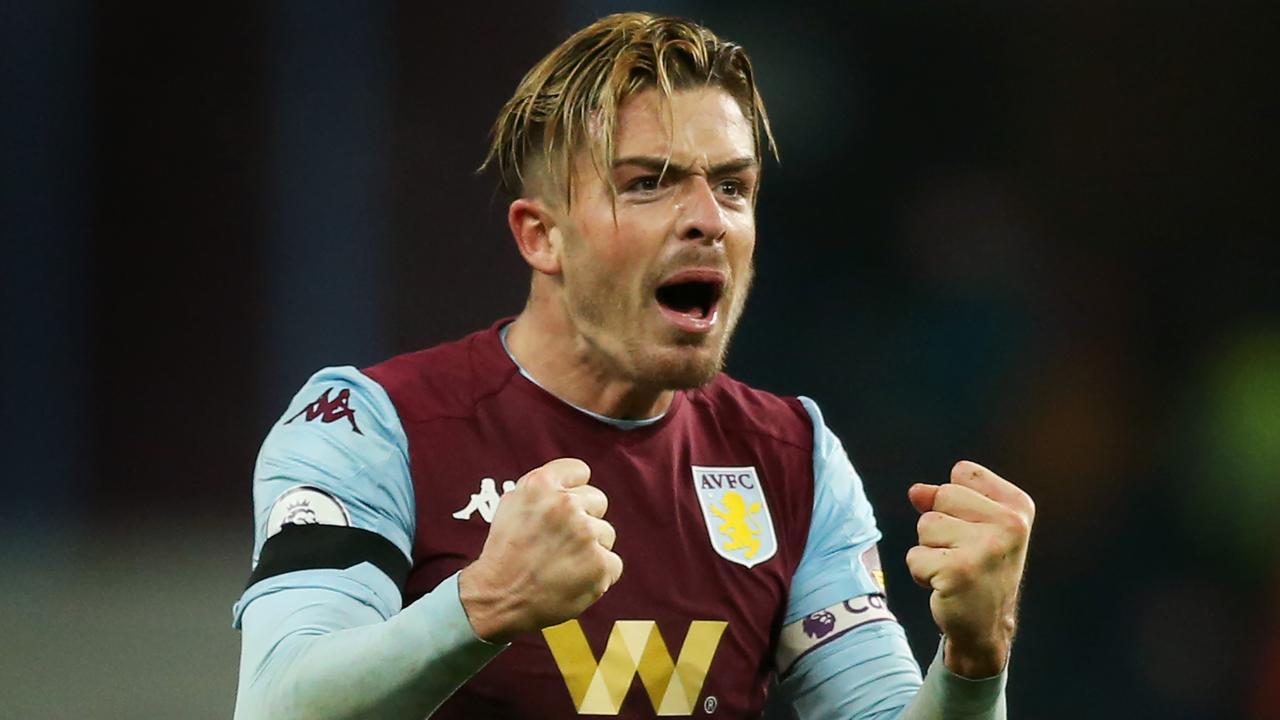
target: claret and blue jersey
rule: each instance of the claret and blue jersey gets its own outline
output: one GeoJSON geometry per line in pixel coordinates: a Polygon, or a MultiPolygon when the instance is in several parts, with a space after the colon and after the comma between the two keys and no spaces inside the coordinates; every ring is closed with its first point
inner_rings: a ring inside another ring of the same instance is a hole
{"type": "MultiPolygon", "coordinates": [[[[574,408],[542,389],[505,351],[502,323],[466,338],[365,369],[327,368],[304,384],[265,441],[254,472],[255,535],[253,576],[234,610],[235,623],[245,627],[241,682],[265,683],[288,662],[285,638],[325,635],[386,620],[415,603],[430,603],[439,634],[476,644],[456,594],[456,573],[480,554],[499,497],[525,472],[557,457],[581,457],[592,469],[592,483],[606,492],[625,570],[619,582],[578,618],[493,649],[433,717],[534,717],[694,715],[753,716],[761,713],[772,676],[799,716],[894,717],[921,686],[920,671],[886,603],[875,548],[880,535],[859,478],[812,400],[773,397],[721,375],[701,389],[677,393],[667,413],[651,421],[620,422],[574,408]]],[[[444,675],[466,664],[447,654],[437,659],[444,675]]]]}

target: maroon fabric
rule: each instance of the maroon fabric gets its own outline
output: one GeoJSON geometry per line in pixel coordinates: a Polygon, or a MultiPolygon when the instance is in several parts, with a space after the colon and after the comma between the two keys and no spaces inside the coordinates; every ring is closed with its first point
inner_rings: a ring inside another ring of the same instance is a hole
{"type": "MultiPolygon", "coordinates": [[[[552,459],[569,456],[584,459],[592,469],[592,482],[610,497],[609,519],[617,529],[616,550],[626,565],[620,582],[578,619],[598,661],[616,619],[655,620],[674,660],[692,620],[728,621],[695,707],[699,715],[713,695],[716,717],[757,716],[762,710],[774,647],[792,578],[806,541],[813,501],[812,425],[800,402],[754,390],[722,374],[699,390],[678,393],[664,418],[651,426],[630,430],[616,429],[565,404],[523,377],[503,349],[498,331],[505,321],[458,341],[392,359],[364,372],[385,388],[397,410],[408,439],[417,510],[413,568],[406,589],[406,603],[417,599],[478,556],[490,526],[476,513],[463,522],[451,514],[467,506],[481,479],[512,480],[552,459]],[[766,496],[778,544],[777,554],[751,569],[718,556],[712,546],[692,481],[692,466],[755,466],[766,496]]],[[[544,718],[577,716],[568,691],[543,636],[535,634],[518,639],[462,688],[433,716],[441,718],[544,718]]],[[[622,706],[619,717],[654,717],[653,707],[637,675],[622,706]]]]}

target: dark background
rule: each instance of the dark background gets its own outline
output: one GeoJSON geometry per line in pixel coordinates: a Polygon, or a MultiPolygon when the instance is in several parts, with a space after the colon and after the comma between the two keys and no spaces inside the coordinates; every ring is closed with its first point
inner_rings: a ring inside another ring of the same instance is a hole
{"type": "MultiPolygon", "coordinates": [[[[1039,504],[1008,695],[1013,718],[1280,718],[1280,249],[1275,12],[1270,3],[935,2],[857,3],[844,11],[785,3],[674,2],[650,7],[698,19],[751,51],[783,157],[767,167],[759,212],[758,283],[731,354],[730,373],[770,391],[814,396],[847,446],[879,514],[892,601],[924,663],[937,643],[925,592],[913,586],[901,559],[915,537],[907,485],[941,481],[956,458],[976,458],[1028,490],[1039,504]]],[[[3,232],[4,542],[0,552],[0,717],[229,717],[233,703],[238,642],[229,614],[249,567],[251,466],[264,432],[310,373],[323,365],[364,364],[464,334],[520,309],[528,276],[511,244],[493,179],[475,176],[493,117],[524,71],[573,29],[622,6],[609,2],[526,5],[298,2],[188,6],[0,1],[0,226],[3,232]]]]}

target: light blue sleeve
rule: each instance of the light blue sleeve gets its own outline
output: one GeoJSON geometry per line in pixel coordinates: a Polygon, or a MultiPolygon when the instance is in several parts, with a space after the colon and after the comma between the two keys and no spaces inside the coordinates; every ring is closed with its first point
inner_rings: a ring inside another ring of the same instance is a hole
{"type": "MultiPolygon", "coordinates": [[[[286,522],[312,522],[347,525],[376,533],[391,541],[410,560],[415,511],[406,436],[386,390],[353,367],[323,369],[308,380],[267,435],[255,465],[253,492],[255,510],[253,564],[257,565],[264,542],[286,522]]],[[[316,570],[285,573],[261,581],[248,588],[233,608],[233,624],[239,628],[245,608],[258,597],[290,588],[320,588],[343,593],[373,607],[386,619],[401,609],[401,598],[393,582],[371,565],[356,573],[316,570]]]]}
{"type": "MultiPolygon", "coordinates": [[[[384,572],[368,561],[346,568],[296,570],[263,579],[247,589],[233,609],[233,623],[242,629],[240,677],[235,714],[237,720],[296,718],[399,718],[421,720],[505,647],[484,642],[475,635],[458,595],[456,574],[402,610],[400,590],[384,572]]],[[[267,539],[290,523],[343,525],[377,533],[391,542],[411,561],[415,511],[406,437],[390,399],[379,385],[353,368],[328,368],[311,377],[266,437],[254,474],[255,537],[253,561],[255,568],[267,539]]]]}
{"type": "MultiPolygon", "coordinates": [[[[236,720],[332,719],[377,717],[386,720],[422,720],[504,648],[476,637],[459,599],[456,574],[394,616],[384,619],[379,611],[341,591],[317,587],[291,589],[258,597],[244,612],[239,688],[235,712],[236,720]]],[[[337,575],[341,571],[318,571],[337,575]]]]}
{"type": "Polygon", "coordinates": [[[942,662],[942,643],[924,679],[901,627],[888,607],[882,583],[871,572],[879,570],[875,546],[881,536],[860,480],[840,442],[827,427],[815,402],[802,396],[801,401],[814,425],[814,508],[808,541],[794,576],[776,660],[779,676],[778,688],[792,717],[802,720],[994,720],[1004,717],[1004,673],[989,679],[969,680],[953,674],[942,662]],[[872,568],[864,558],[874,558],[872,568]]]}
{"type": "Polygon", "coordinates": [[[799,397],[811,419],[814,429],[814,503],[810,531],[802,557],[793,577],[784,623],[788,625],[808,615],[853,597],[883,592],[861,560],[862,554],[872,548],[882,537],[859,476],[853,467],[840,441],[827,427],[816,403],[807,397],[799,397]]]}

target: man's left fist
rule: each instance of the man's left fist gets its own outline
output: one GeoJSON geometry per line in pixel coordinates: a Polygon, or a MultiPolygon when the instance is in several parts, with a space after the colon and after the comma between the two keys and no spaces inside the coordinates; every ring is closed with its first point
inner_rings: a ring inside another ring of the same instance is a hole
{"type": "Polygon", "coordinates": [[[1016,624],[1016,605],[1035,509],[1032,499],[1023,490],[976,463],[961,460],[951,469],[950,482],[942,485],[916,484],[908,489],[908,498],[921,515],[918,524],[919,544],[908,551],[906,561],[915,582],[932,589],[930,605],[934,620],[946,637],[944,660],[947,667],[963,677],[980,678],[998,674],[1006,663],[1016,624]]]}

